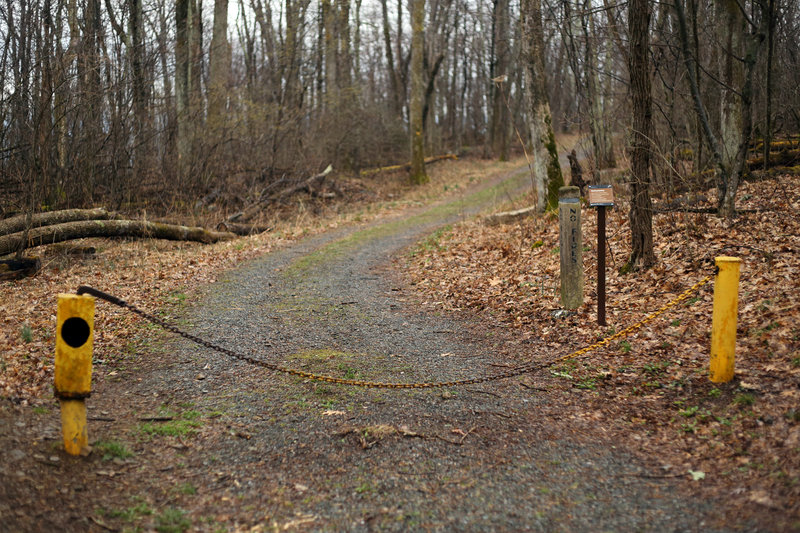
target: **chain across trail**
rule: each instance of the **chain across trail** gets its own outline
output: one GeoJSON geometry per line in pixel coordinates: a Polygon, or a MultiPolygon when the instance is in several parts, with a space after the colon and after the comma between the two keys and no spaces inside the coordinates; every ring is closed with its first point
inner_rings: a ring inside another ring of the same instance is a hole
{"type": "Polygon", "coordinates": [[[528,373],[535,372],[594,351],[616,340],[625,338],[635,332],[673,307],[686,300],[703,286],[713,279],[713,275],[708,275],[687,289],[675,298],[634,324],[581,349],[547,361],[532,361],[517,366],[503,372],[489,375],[452,381],[409,383],[395,383],[349,379],[317,374],[290,368],[251,357],[218,345],[182,330],[164,320],[142,310],[124,300],[89,286],[80,286],[77,290],[78,295],[87,294],[123,308],[168,331],[200,345],[238,360],[272,371],[315,381],[365,388],[400,389],[418,389],[447,388],[485,383],[519,376],[528,373]]]}

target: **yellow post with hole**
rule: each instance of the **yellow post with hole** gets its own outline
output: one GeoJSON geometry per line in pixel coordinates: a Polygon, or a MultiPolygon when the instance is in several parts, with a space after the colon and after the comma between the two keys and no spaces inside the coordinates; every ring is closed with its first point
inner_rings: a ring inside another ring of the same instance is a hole
{"type": "Polygon", "coordinates": [[[55,360],[55,376],[54,389],[61,406],[62,432],[66,451],[72,455],[85,454],[89,452],[85,400],[91,394],[91,380],[95,299],[87,295],[59,294],[58,299],[55,360]]]}
{"type": "Polygon", "coordinates": [[[738,304],[738,289],[740,274],[740,258],[720,256],[715,258],[718,271],[715,281],[714,290],[711,341],[710,366],[710,378],[713,383],[724,383],[730,381],[734,374],[734,366],[737,322],[738,304]]]}

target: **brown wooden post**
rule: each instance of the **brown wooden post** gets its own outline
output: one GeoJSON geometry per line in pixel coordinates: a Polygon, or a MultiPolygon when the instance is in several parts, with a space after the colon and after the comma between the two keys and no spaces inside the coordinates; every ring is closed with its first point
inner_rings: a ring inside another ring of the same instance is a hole
{"type": "Polygon", "coordinates": [[[614,205],[614,199],[612,185],[597,185],[588,187],[588,199],[591,207],[597,207],[597,236],[598,256],[597,319],[599,325],[606,325],[606,281],[605,277],[606,261],[606,208],[614,205]]]}

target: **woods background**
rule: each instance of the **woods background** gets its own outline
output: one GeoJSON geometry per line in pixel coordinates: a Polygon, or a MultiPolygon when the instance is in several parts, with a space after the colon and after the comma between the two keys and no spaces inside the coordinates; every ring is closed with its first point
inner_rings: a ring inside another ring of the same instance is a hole
{"type": "Polygon", "coordinates": [[[192,210],[200,198],[225,195],[242,204],[282,182],[315,174],[331,163],[339,173],[407,161],[415,138],[426,153],[465,152],[504,160],[524,142],[534,153],[552,141],[537,123],[592,139],[579,154],[590,174],[615,165],[633,168],[633,183],[679,191],[711,168],[718,184],[721,210],[746,168],[747,145],[752,139],[767,139],[760,149],[768,161],[771,136],[800,131],[800,13],[794,0],[671,0],[664,3],[554,0],[396,0],[4,0],[0,8],[0,215],[103,204],[113,209],[192,210]],[[649,158],[637,167],[624,161],[638,152],[649,158]]]}

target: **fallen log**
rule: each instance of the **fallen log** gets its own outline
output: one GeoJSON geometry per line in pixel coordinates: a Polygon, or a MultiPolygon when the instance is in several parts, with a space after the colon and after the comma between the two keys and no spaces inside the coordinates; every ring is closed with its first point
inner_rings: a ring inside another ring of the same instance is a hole
{"type": "MultiPolygon", "coordinates": [[[[361,177],[377,174],[383,172],[387,172],[401,170],[410,170],[411,166],[411,162],[401,164],[360,170],[361,177]]],[[[449,159],[456,160],[459,158],[454,154],[442,154],[444,155],[432,156],[425,159],[425,164],[431,164],[440,161],[449,159]]]]}
{"type": "Polygon", "coordinates": [[[82,238],[97,237],[130,237],[202,242],[209,243],[236,238],[233,233],[212,231],[197,227],[191,227],[143,221],[123,220],[91,220],[70,222],[36,228],[29,231],[26,240],[24,232],[18,232],[10,235],[0,236],[0,256],[18,251],[22,249],[82,238]]]}
{"type": "Polygon", "coordinates": [[[522,219],[526,217],[534,215],[536,211],[536,207],[529,207],[509,212],[502,212],[489,215],[484,218],[484,223],[489,226],[504,224],[508,224],[522,219]]]}
{"type": "Polygon", "coordinates": [[[268,231],[273,228],[268,226],[245,224],[230,222],[221,222],[217,227],[217,231],[226,231],[242,236],[247,236],[262,233],[268,231]]]}
{"type": "Polygon", "coordinates": [[[95,255],[96,251],[96,248],[92,246],[86,246],[70,243],[57,243],[52,245],[48,246],[46,253],[50,256],[88,256],[95,255]]]}
{"type": "Polygon", "coordinates": [[[25,277],[34,275],[41,267],[41,263],[40,258],[33,256],[14,259],[0,260],[0,280],[4,281],[7,280],[19,279],[25,277]]]}
{"type": "MultiPolygon", "coordinates": [[[[800,163],[800,150],[785,150],[787,151],[773,152],[770,155],[770,167],[783,166],[793,166],[800,163]]],[[[752,170],[763,169],[764,165],[764,160],[763,155],[761,155],[747,160],[748,169],[752,170]]]]}
{"type": "MultiPolygon", "coordinates": [[[[115,217],[104,208],[94,208],[92,209],[72,209],[38,213],[32,215],[30,220],[31,228],[35,228],[76,221],[95,220],[103,220],[115,217]]],[[[24,230],[27,224],[27,215],[19,215],[5,219],[0,220],[0,235],[7,235],[19,232],[24,230]]]]}

